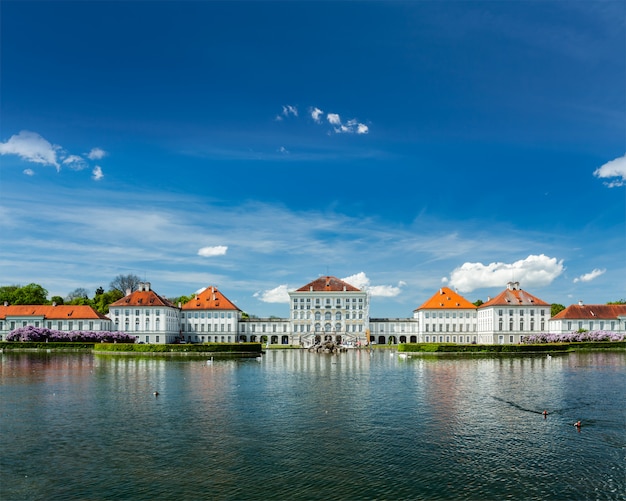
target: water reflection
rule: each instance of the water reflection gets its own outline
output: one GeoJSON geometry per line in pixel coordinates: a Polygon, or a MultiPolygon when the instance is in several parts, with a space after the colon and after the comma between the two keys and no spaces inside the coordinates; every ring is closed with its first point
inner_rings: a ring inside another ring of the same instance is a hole
{"type": "Polygon", "coordinates": [[[392,351],[358,351],[332,356],[289,350],[270,350],[260,359],[207,360],[199,358],[142,358],[72,354],[2,354],[0,370],[2,499],[398,499],[624,499],[626,472],[623,459],[626,448],[623,395],[626,384],[626,353],[591,352],[548,357],[416,357],[401,359],[392,351]],[[579,418],[584,423],[579,434],[572,425],[579,418]]]}

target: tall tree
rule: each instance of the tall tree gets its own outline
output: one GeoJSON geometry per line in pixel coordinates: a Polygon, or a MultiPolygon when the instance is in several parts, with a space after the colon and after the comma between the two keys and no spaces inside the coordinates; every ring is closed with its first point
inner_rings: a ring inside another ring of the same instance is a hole
{"type": "Polygon", "coordinates": [[[110,284],[110,289],[116,290],[120,292],[125,296],[128,290],[132,292],[138,289],[138,284],[142,281],[137,275],[131,274],[127,275],[118,275],[110,284]]]}
{"type": "Polygon", "coordinates": [[[109,305],[125,296],[123,293],[115,289],[97,295],[96,296],[93,301],[93,306],[99,313],[106,314],[109,312],[109,305]]]}
{"type": "Polygon", "coordinates": [[[0,286],[0,303],[8,302],[8,304],[14,304],[15,295],[17,291],[20,287],[19,285],[9,285],[7,286],[0,286]]]}
{"type": "Polygon", "coordinates": [[[559,313],[561,311],[565,309],[565,306],[561,304],[556,303],[552,303],[554,304],[551,304],[551,316],[553,317],[559,313]]]}
{"type": "Polygon", "coordinates": [[[47,299],[48,291],[38,284],[32,283],[26,286],[20,288],[15,293],[12,305],[15,304],[31,305],[35,304],[40,305],[48,303],[47,299]]]}
{"type": "Polygon", "coordinates": [[[477,299],[473,304],[477,307],[482,305],[483,304],[485,303],[480,299],[477,299]]]}
{"type": "Polygon", "coordinates": [[[607,302],[607,305],[622,305],[626,304],[626,300],[624,299],[618,299],[620,300],[609,302],[607,302]]]}
{"type": "Polygon", "coordinates": [[[89,292],[87,289],[83,288],[78,288],[73,291],[69,293],[66,299],[69,303],[76,299],[88,299],[89,297],[89,292]]]}

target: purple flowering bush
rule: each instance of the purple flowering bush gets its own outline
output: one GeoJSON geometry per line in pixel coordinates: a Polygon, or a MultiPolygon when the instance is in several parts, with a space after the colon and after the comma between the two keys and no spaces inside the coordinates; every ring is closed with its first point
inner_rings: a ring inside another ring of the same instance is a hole
{"type": "Polygon", "coordinates": [[[549,333],[541,333],[536,335],[524,336],[521,343],[528,344],[562,343],[577,342],[622,341],[626,340],[626,334],[607,331],[587,331],[583,332],[577,332],[553,334],[549,333]]]}
{"type": "Polygon", "coordinates": [[[136,337],[122,332],[100,331],[63,331],[53,330],[40,327],[29,326],[16,329],[10,332],[6,337],[6,341],[23,342],[89,342],[126,343],[136,343],[136,337]]]}

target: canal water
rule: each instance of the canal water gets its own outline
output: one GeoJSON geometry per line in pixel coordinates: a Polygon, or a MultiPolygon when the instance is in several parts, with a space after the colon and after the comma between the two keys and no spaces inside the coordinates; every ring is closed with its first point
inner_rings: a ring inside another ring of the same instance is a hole
{"type": "Polygon", "coordinates": [[[596,352],[541,356],[458,357],[434,356],[402,358],[394,351],[352,351],[333,356],[297,350],[270,350],[259,359],[162,358],[50,353],[5,353],[0,356],[0,498],[4,500],[395,500],[626,500],[626,352],[596,352]],[[581,429],[572,425],[581,419],[581,429]]]}

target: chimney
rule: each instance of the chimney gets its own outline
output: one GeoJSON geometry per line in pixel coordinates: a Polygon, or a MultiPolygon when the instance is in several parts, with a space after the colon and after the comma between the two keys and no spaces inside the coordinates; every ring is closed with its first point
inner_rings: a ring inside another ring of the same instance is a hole
{"type": "Polygon", "coordinates": [[[578,303],[579,306],[583,306],[583,300],[579,300],[578,303]]]}
{"type": "Polygon", "coordinates": [[[126,293],[125,295],[127,296],[131,294],[131,289],[129,288],[126,289],[126,293]]]}
{"type": "Polygon", "coordinates": [[[311,284],[310,289],[311,293],[313,291],[313,287],[311,284]]]}
{"type": "Polygon", "coordinates": [[[491,299],[490,296],[487,296],[487,301],[488,303],[491,299]]]}
{"type": "Polygon", "coordinates": [[[52,302],[52,306],[55,307],[57,305],[56,302],[52,302]]]}
{"type": "Polygon", "coordinates": [[[443,295],[443,291],[442,288],[440,288],[439,293],[441,295],[443,295]]]}
{"type": "Polygon", "coordinates": [[[8,304],[8,301],[4,301],[4,305],[5,307],[8,306],[9,302],[8,304]]]}
{"type": "Polygon", "coordinates": [[[150,291],[151,289],[151,284],[150,282],[146,282],[144,283],[145,289],[145,291],[150,291]]]}
{"type": "Polygon", "coordinates": [[[347,289],[345,284],[343,287],[343,288],[344,293],[347,289]]]}

